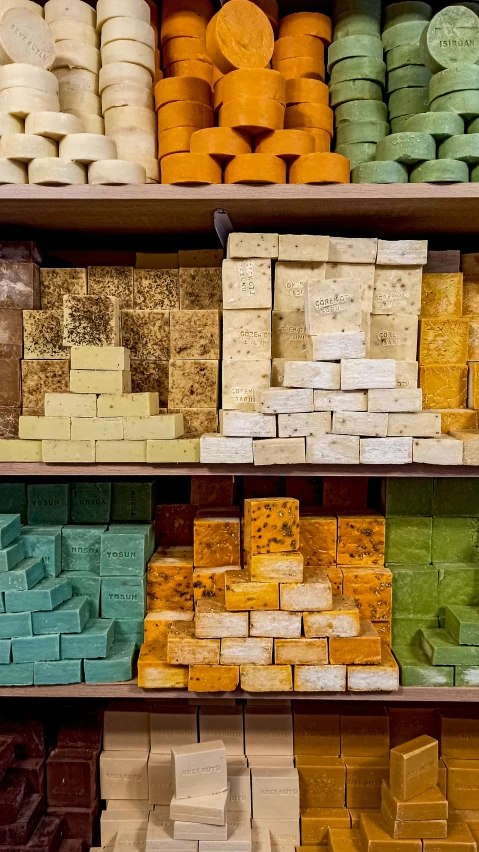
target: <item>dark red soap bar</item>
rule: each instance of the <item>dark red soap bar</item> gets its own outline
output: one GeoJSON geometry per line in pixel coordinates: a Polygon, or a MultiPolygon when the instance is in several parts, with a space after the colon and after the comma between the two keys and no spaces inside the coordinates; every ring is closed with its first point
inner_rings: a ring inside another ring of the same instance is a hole
{"type": "Polygon", "coordinates": [[[87,852],[89,845],[82,840],[76,839],[67,839],[62,842],[60,847],[59,852],[87,852]]]}
{"type": "Polygon", "coordinates": [[[27,844],[38,823],[44,812],[44,801],[42,795],[32,795],[25,798],[23,805],[15,822],[8,825],[0,825],[0,849],[4,847],[19,846],[27,844]]]}
{"type": "Polygon", "coordinates": [[[0,783],[0,826],[8,825],[15,822],[21,809],[26,793],[26,779],[13,773],[9,769],[0,783]]]}
{"type": "Polygon", "coordinates": [[[68,839],[80,839],[86,842],[90,846],[94,845],[98,835],[99,805],[96,803],[89,808],[57,808],[48,808],[48,814],[54,816],[63,818],[64,833],[64,837],[68,839]]]}
{"type": "Polygon", "coordinates": [[[0,779],[3,777],[8,767],[10,766],[14,759],[14,740],[10,737],[0,737],[0,779]]]}
{"type": "Polygon", "coordinates": [[[22,852],[57,852],[60,848],[63,838],[63,827],[62,820],[55,817],[46,815],[42,817],[35,831],[27,844],[23,847],[22,852]]]}
{"type": "Polygon", "coordinates": [[[57,748],[51,752],[47,760],[47,801],[49,807],[65,807],[88,808],[96,802],[97,794],[98,757],[94,750],[57,748]]]}
{"type": "Polygon", "coordinates": [[[57,746],[63,748],[83,748],[101,751],[102,741],[102,730],[103,726],[102,717],[102,712],[95,708],[79,710],[70,706],[66,712],[62,714],[61,722],[58,728],[57,739],[57,746]]]}
{"type": "Polygon", "coordinates": [[[27,791],[33,794],[38,793],[44,795],[44,778],[45,772],[44,768],[45,764],[42,758],[28,758],[24,760],[14,760],[10,768],[11,772],[24,776],[27,781],[27,791]]]}
{"type": "Polygon", "coordinates": [[[5,715],[0,716],[0,736],[5,737],[12,737],[14,741],[15,755],[16,759],[35,758],[44,758],[46,754],[45,734],[43,722],[36,719],[25,718],[19,721],[5,715]]]}

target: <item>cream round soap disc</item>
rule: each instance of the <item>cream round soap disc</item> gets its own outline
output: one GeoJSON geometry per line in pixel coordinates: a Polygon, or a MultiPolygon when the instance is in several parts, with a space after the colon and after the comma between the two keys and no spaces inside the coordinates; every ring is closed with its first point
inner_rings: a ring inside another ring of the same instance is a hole
{"type": "Polygon", "coordinates": [[[146,174],[147,182],[159,182],[160,176],[159,162],[157,157],[149,157],[141,154],[124,152],[122,155],[122,159],[139,164],[144,167],[146,174]]]}
{"type": "Polygon", "coordinates": [[[84,127],[84,132],[99,135],[105,135],[105,127],[103,118],[98,116],[87,113],[77,110],[65,110],[66,114],[76,117],[81,121],[84,127]]]}
{"type": "Polygon", "coordinates": [[[68,89],[61,87],[59,97],[61,110],[73,109],[100,117],[102,115],[101,102],[99,96],[89,92],[84,92],[72,89],[68,89]]]}
{"type": "Polygon", "coordinates": [[[96,134],[85,133],[68,135],[60,142],[59,151],[59,156],[63,158],[87,164],[98,160],[111,159],[116,159],[117,154],[115,141],[110,138],[96,134]]]}
{"type": "Polygon", "coordinates": [[[109,109],[105,115],[105,131],[108,135],[112,129],[113,130],[119,127],[126,127],[139,128],[153,132],[157,132],[157,123],[156,114],[154,111],[139,107],[129,107],[122,107],[109,109]]]}
{"type": "Polygon", "coordinates": [[[27,167],[25,163],[3,158],[0,158],[0,184],[28,184],[28,174],[27,167]]]}
{"type": "Polygon", "coordinates": [[[101,30],[106,21],[111,18],[120,17],[128,17],[149,23],[151,17],[150,8],[145,0],[98,0],[97,7],[97,28],[101,30]]]}
{"type": "Polygon", "coordinates": [[[11,8],[0,19],[0,64],[25,63],[48,69],[52,66],[55,55],[55,45],[52,33],[42,17],[29,9],[17,8],[11,8]]]}
{"type": "Polygon", "coordinates": [[[33,65],[22,63],[16,63],[0,67],[0,91],[6,89],[19,87],[34,89],[49,94],[58,95],[58,82],[54,74],[51,72],[33,65]]]}
{"type": "Polygon", "coordinates": [[[119,185],[142,185],[146,183],[146,172],[144,167],[138,163],[125,160],[106,160],[94,162],[90,165],[88,171],[88,181],[90,184],[119,185]]]}
{"type": "Polygon", "coordinates": [[[108,20],[104,25],[101,32],[101,46],[102,48],[111,42],[119,40],[131,40],[143,43],[155,51],[155,35],[151,25],[143,21],[125,17],[116,17],[108,20]]]}
{"type": "Polygon", "coordinates": [[[70,40],[64,40],[55,42],[55,55],[53,68],[75,68],[84,69],[98,75],[101,63],[100,51],[93,46],[70,40]]]}
{"type": "Polygon", "coordinates": [[[44,8],[32,0],[0,0],[0,17],[10,9],[15,8],[20,8],[27,9],[43,18],[44,16],[44,8]]]}
{"type": "Polygon", "coordinates": [[[120,159],[128,159],[129,155],[136,154],[151,158],[155,158],[158,152],[157,139],[157,134],[148,130],[144,130],[140,128],[119,127],[110,131],[108,136],[114,140],[117,146],[117,154],[120,159]]]}
{"type": "Polygon", "coordinates": [[[79,185],[87,183],[87,175],[86,168],[83,164],[60,158],[38,158],[31,161],[28,169],[29,183],[55,186],[72,185],[79,185]]]}
{"type": "Polygon", "coordinates": [[[104,115],[109,109],[117,107],[134,106],[144,108],[154,112],[154,100],[153,93],[151,88],[140,87],[132,84],[124,84],[120,83],[107,87],[102,94],[102,111],[104,115]]]}
{"type": "Polygon", "coordinates": [[[25,133],[25,125],[23,119],[4,112],[0,112],[0,137],[6,133],[25,133]]]}
{"type": "Polygon", "coordinates": [[[0,154],[2,157],[27,163],[38,157],[49,158],[53,158],[58,156],[58,149],[56,143],[48,139],[36,135],[18,134],[4,134],[0,142],[0,154]]]}
{"type": "Polygon", "coordinates": [[[150,72],[141,66],[126,62],[113,62],[103,66],[100,71],[99,78],[99,91],[101,95],[105,88],[115,85],[126,84],[135,85],[144,88],[150,88],[152,84],[150,72]]]}
{"type": "Polygon", "coordinates": [[[6,89],[0,92],[0,112],[6,112],[19,117],[24,118],[32,112],[42,111],[55,112],[59,112],[60,108],[58,95],[53,95],[33,89],[20,87],[6,89]]]}
{"type": "Polygon", "coordinates": [[[48,24],[54,21],[66,20],[82,22],[96,28],[96,13],[94,8],[82,0],[48,0],[45,5],[45,19],[48,24]]]}
{"type": "Polygon", "coordinates": [[[101,49],[101,57],[102,65],[107,65],[114,62],[129,62],[133,64],[139,65],[148,70],[153,78],[155,73],[155,56],[154,51],[148,46],[137,41],[123,39],[109,43],[101,49]]]}
{"type": "Polygon", "coordinates": [[[90,45],[99,49],[100,45],[100,40],[96,29],[88,24],[79,21],[64,19],[65,20],[51,21],[49,25],[54,37],[55,41],[70,40],[90,45]]]}
{"type": "Polygon", "coordinates": [[[36,112],[27,116],[25,124],[25,133],[39,136],[58,141],[68,135],[86,132],[82,121],[74,116],[63,113],[41,112],[36,112]]]}
{"type": "Polygon", "coordinates": [[[99,95],[98,82],[98,75],[93,72],[83,69],[62,67],[52,71],[58,81],[60,87],[93,93],[99,95]]]}

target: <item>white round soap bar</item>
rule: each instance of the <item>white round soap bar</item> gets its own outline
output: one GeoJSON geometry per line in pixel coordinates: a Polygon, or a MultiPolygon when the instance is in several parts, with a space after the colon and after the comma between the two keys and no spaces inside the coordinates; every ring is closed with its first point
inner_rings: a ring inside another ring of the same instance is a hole
{"type": "Polygon", "coordinates": [[[122,159],[137,163],[145,168],[147,183],[153,182],[155,183],[159,182],[160,178],[159,162],[157,157],[150,157],[134,153],[129,153],[127,152],[122,154],[122,159]]]}
{"type": "Polygon", "coordinates": [[[127,184],[134,185],[142,185],[146,183],[146,172],[144,167],[138,163],[130,162],[126,160],[106,160],[94,162],[90,165],[88,171],[88,180],[89,184],[100,185],[123,185],[127,184]]]}
{"type": "Polygon", "coordinates": [[[69,109],[64,112],[79,119],[82,123],[84,127],[84,132],[99,135],[105,135],[105,127],[103,118],[98,116],[87,113],[74,109],[69,109]]]}
{"type": "Polygon", "coordinates": [[[55,41],[70,40],[90,45],[98,49],[100,46],[100,40],[96,29],[88,24],[78,21],[63,19],[65,20],[52,21],[49,25],[54,37],[55,41]]]}
{"type": "Polygon", "coordinates": [[[36,158],[29,164],[28,173],[30,184],[36,184],[56,186],[73,185],[81,185],[87,183],[87,175],[86,168],[83,164],[60,158],[36,158]]]}
{"type": "Polygon", "coordinates": [[[7,133],[25,133],[25,125],[23,119],[0,111],[0,137],[7,133]]]}
{"type": "Polygon", "coordinates": [[[96,28],[96,14],[95,9],[82,0],[48,0],[45,5],[45,19],[48,24],[54,21],[67,20],[78,21],[89,25],[96,28]]]}
{"type": "Polygon", "coordinates": [[[124,39],[111,42],[103,47],[101,51],[101,57],[102,65],[107,65],[113,62],[128,62],[141,66],[149,71],[152,77],[154,77],[155,71],[155,57],[154,50],[146,45],[139,42],[124,39]]]}
{"type": "Polygon", "coordinates": [[[101,30],[106,21],[112,18],[121,17],[127,17],[150,23],[150,8],[145,0],[98,0],[97,7],[97,28],[101,30]]]}
{"type": "Polygon", "coordinates": [[[124,84],[121,83],[107,87],[102,94],[102,110],[103,114],[112,108],[117,107],[134,106],[144,108],[154,112],[154,98],[151,86],[149,89],[130,84],[124,84]]]}
{"type": "Polygon", "coordinates": [[[98,75],[101,64],[100,52],[96,47],[71,40],[62,40],[54,43],[55,49],[55,56],[52,68],[78,68],[87,70],[98,75]]]}
{"type": "Polygon", "coordinates": [[[153,158],[157,157],[158,149],[156,133],[139,128],[119,127],[110,131],[108,136],[115,141],[117,148],[117,154],[120,159],[128,159],[130,155],[138,154],[139,156],[153,158]]]}
{"type": "Polygon", "coordinates": [[[60,87],[99,94],[98,83],[98,74],[84,69],[63,67],[52,71],[58,81],[60,87]]]}
{"type": "Polygon", "coordinates": [[[145,88],[151,87],[151,75],[149,71],[141,66],[126,62],[113,62],[103,66],[100,71],[99,76],[99,91],[101,95],[105,88],[118,84],[130,84],[145,88]]]}
{"type": "Polygon", "coordinates": [[[53,36],[47,24],[36,12],[22,8],[10,8],[0,19],[0,64],[23,63],[34,65],[41,68],[48,69],[52,66],[55,55],[55,45],[53,36]]]}
{"type": "Polygon", "coordinates": [[[107,137],[96,134],[86,133],[68,135],[60,142],[59,151],[59,156],[63,158],[87,164],[98,160],[109,159],[116,159],[117,154],[115,141],[107,137]]]}
{"type": "Polygon", "coordinates": [[[72,89],[68,89],[61,87],[59,97],[61,110],[72,109],[98,116],[102,116],[101,103],[99,96],[89,92],[84,92],[72,89]]]}
{"type": "Polygon", "coordinates": [[[0,17],[12,8],[20,8],[27,9],[43,18],[44,16],[44,8],[32,0],[0,0],[0,17]]]}
{"type": "Polygon", "coordinates": [[[129,107],[122,107],[109,109],[105,115],[105,130],[108,135],[111,130],[121,127],[126,127],[139,128],[153,132],[157,132],[157,121],[155,112],[144,108],[127,106],[129,107]]]}
{"type": "Polygon", "coordinates": [[[108,20],[104,25],[101,32],[101,46],[102,48],[111,42],[119,40],[133,40],[145,44],[155,51],[155,36],[151,25],[143,21],[125,17],[116,17],[108,20]]]}
{"type": "Polygon", "coordinates": [[[27,163],[38,157],[42,157],[46,158],[58,156],[58,148],[55,142],[39,136],[23,134],[6,134],[2,136],[0,144],[0,154],[2,157],[27,163]]]}
{"type": "Polygon", "coordinates": [[[51,72],[33,65],[22,63],[16,63],[0,67],[0,91],[6,89],[20,87],[34,89],[49,94],[58,95],[58,82],[54,74],[51,72]]]}
{"type": "Polygon", "coordinates": [[[19,117],[24,118],[32,112],[42,111],[55,112],[59,112],[60,108],[58,95],[48,94],[35,89],[20,87],[6,89],[0,92],[0,112],[6,112],[19,117]]]}
{"type": "Polygon", "coordinates": [[[0,158],[0,184],[28,184],[28,174],[27,167],[24,162],[13,161],[9,159],[0,158]]]}
{"type": "Polygon", "coordinates": [[[84,126],[80,119],[65,113],[43,112],[35,112],[27,116],[25,123],[25,133],[44,137],[55,141],[59,141],[67,135],[86,132],[84,126]]]}

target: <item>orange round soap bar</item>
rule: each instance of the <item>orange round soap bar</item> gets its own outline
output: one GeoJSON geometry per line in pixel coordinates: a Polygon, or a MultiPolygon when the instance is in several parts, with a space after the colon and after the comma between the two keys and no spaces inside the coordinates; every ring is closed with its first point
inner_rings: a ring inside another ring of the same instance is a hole
{"type": "Polygon", "coordinates": [[[207,63],[196,60],[185,60],[171,64],[168,68],[168,77],[194,77],[205,80],[212,87],[214,70],[213,66],[207,63]]]}
{"type": "Polygon", "coordinates": [[[209,20],[214,14],[214,8],[210,0],[163,0],[161,7],[161,16],[162,22],[172,15],[188,12],[192,12],[199,16],[209,20]]]}
{"type": "Polygon", "coordinates": [[[307,132],[313,136],[315,140],[315,153],[323,153],[330,152],[331,142],[331,136],[328,131],[323,130],[314,128],[307,128],[307,132]]]}
{"type": "Polygon", "coordinates": [[[300,157],[292,163],[289,175],[289,182],[294,184],[350,183],[350,165],[349,160],[342,156],[334,153],[315,153],[300,157]]]}
{"type": "Polygon", "coordinates": [[[191,60],[201,61],[211,65],[212,63],[208,55],[205,42],[197,38],[179,37],[168,40],[163,48],[163,63],[164,67],[168,67],[176,62],[191,60]]]}
{"type": "Polygon", "coordinates": [[[271,130],[283,129],[285,108],[277,101],[258,98],[242,98],[225,102],[219,112],[219,126],[226,127],[232,127],[252,135],[271,130]]]}
{"type": "Polygon", "coordinates": [[[158,157],[160,161],[164,157],[174,153],[184,153],[190,151],[190,142],[192,135],[199,129],[195,127],[175,127],[160,133],[158,139],[158,157]]]}
{"type": "Polygon", "coordinates": [[[269,63],[273,54],[274,46],[274,35],[272,27],[268,19],[262,10],[249,0],[229,0],[211,20],[207,26],[206,43],[208,53],[216,67],[225,74],[240,68],[265,68],[269,63]]]}
{"type": "Polygon", "coordinates": [[[158,112],[158,132],[160,133],[175,127],[188,127],[193,126],[198,128],[211,127],[214,123],[214,113],[211,107],[204,104],[192,101],[177,101],[161,107],[158,112]]]}
{"type": "Polygon", "coordinates": [[[319,104],[305,103],[307,104],[300,104],[286,108],[285,115],[285,127],[297,129],[311,127],[327,131],[332,137],[333,133],[333,111],[330,107],[319,104]]]}
{"type": "Polygon", "coordinates": [[[301,57],[310,57],[319,63],[324,64],[324,44],[318,39],[313,36],[307,35],[289,36],[278,39],[275,43],[273,55],[273,64],[283,60],[301,57]]]}
{"type": "Polygon", "coordinates": [[[213,102],[214,110],[216,111],[223,105],[224,99],[224,81],[228,75],[221,77],[214,86],[213,93],[213,102]]]}
{"type": "Polygon", "coordinates": [[[286,103],[288,106],[302,103],[315,103],[329,106],[329,90],[327,85],[320,80],[304,77],[300,78],[295,78],[291,79],[286,82],[286,103]]]}
{"type": "Polygon", "coordinates": [[[273,68],[280,73],[288,80],[304,77],[308,77],[314,79],[324,81],[325,77],[325,64],[317,61],[309,57],[296,57],[298,58],[287,59],[279,61],[273,61],[273,68]]]}
{"type": "Polygon", "coordinates": [[[161,33],[161,45],[170,39],[180,37],[198,38],[204,41],[206,36],[206,30],[208,22],[214,13],[212,5],[208,2],[197,4],[196,8],[193,8],[193,4],[188,4],[175,0],[175,4],[163,4],[162,12],[161,33]]]}
{"type": "Polygon", "coordinates": [[[266,154],[261,154],[256,153],[237,156],[226,166],[225,175],[225,183],[230,184],[250,184],[257,185],[286,183],[286,163],[278,157],[266,154]]]}
{"type": "Polygon", "coordinates": [[[285,130],[287,129],[270,132],[256,138],[255,152],[265,154],[273,155],[279,157],[287,162],[295,160],[299,156],[310,154],[315,152],[315,139],[309,132],[300,130],[285,130]]]}
{"type": "Polygon", "coordinates": [[[210,85],[206,81],[193,77],[172,77],[161,80],[155,87],[155,101],[157,110],[161,107],[169,103],[180,101],[191,101],[206,104],[204,105],[211,106],[212,100],[212,94],[210,85]]]}
{"type": "Polygon", "coordinates": [[[175,153],[163,158],[161,162],[161,176],[163,184],[191,185],[212,184],[220,184],[222,180],[222,174],[221,165],[212,157],[205,154],[175,153]]]}
{"type": "Polygon", "coordinates": [[[309,12],[305,11],[291,14],[282,18],[280,22],[279,33],[280,38],[291,36],[307,35],[311,35],[320,39],[327,47],[331,43],[332,37],[332,23],[331,18],[321,13],[309,12]]]}
{"type": "Polygon", "coordinates": [[[223,102],[245,98],[260,98],[277,101],[285,106],[286,101],[286,82],[283,76],[276,71],[268,69],[243,69],[231,73],[225,76],[222,84],[223,102]]]}
{"type": "Polygon", "coordinates": [[[221,161],[227,161],[235,156],[243,154],[251,153],[251,139],[244,134],[231,128],[225,127],[214,127],[198,130],[196,131],[191,139],[191,144],[190,149],[192,153],[201,153],[216,157],[221,161]]]}

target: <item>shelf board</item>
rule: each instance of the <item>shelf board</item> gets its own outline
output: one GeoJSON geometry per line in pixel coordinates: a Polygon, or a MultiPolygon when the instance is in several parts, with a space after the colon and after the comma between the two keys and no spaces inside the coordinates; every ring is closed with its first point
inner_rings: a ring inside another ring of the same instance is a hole
{"type": "Polygon", "coordinates": [[[0,225],[38,231],[141,234],[175,233],[180,234],[204,234],[213,232],[213,212],[218,208],[226,209],[236,230],[259,229],[334,233],[354,230],[355,235],[392,236],[397,239],[399,235],[477,234],[479,218],[479,183],[441,186],[424,184],[390,185],[286,185],[253,187],[224,185],[200,187],[181,187],[162,185],[111,187],[82,186],[78,187],[0,186],[0,225]]]}

